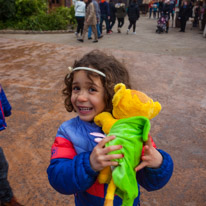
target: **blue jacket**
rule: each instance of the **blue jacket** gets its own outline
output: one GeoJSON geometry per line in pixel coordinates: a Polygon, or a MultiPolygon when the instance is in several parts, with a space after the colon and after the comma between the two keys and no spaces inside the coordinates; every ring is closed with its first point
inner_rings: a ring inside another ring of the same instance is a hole
{"type": "MultiPolygon", "coordinates": [[[[105,194],[107,188],[107,184],[99,184],[97,177],[99,173],[92,170],[89,159],[91,152],[97,143],[94,142],[94,136],[90,135],[91,132],[102,132],[100,127],[99,127],[93,123],[81,121],[79,117],[77,117],[63,123],[58,130],[55,140],[51,150],[51,161],[47,171],[50,184],[60,193],[68,195],[74,194],[76,206],[103,206],[105,194]]],[[[169,180],[173,171],[173,162],[170,156],[166,152],[159,150],[163,157],[163,162],[160,168],[157,169],[145,168],[138,172],[136,176],[139,184],[147,190],[150,191],[156,190],[162,188],[169,180]]],[[[122,200],[116,195],[114,201],[114,206],[121,206],[122,200]]],[[[140,193],[133,204],[138,206],[140,193]]]]}
{"type": "Polygon", "coordinates": [[[7,126],[5,119],[5,117],[10,116],[11,114],[11,109],[12,109],[10,104],[9,101],[8,101],[3,89],[0,84],[0,131],[5,129],[7,126]]]}
{"type": "Polygon", "coordinates": [[[100,2],[99,5],[101,13],[101,16],[108,16],[106,17],[110,16],[110,14],[109,3],[105,1],[106,2],[100,2]]]}

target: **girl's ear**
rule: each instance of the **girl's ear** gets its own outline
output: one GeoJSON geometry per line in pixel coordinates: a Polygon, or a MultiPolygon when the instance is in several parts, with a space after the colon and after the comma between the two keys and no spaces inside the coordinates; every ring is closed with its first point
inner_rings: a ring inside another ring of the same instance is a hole
{"type": "Polygon", "coordinates": [[[122,83],[118,83],[120,84],[116,84],[114,88],[114,91],[115,93],[113,97],[112,104],[113,102],[113,107],[118,105],[120,100],[123,98],[121,97],[125,94],[126,86],[122,83]]]}

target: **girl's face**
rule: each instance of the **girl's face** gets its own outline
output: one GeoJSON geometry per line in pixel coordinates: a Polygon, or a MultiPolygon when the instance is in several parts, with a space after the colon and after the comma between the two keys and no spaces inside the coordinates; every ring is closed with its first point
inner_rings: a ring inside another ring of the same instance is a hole
{"type": "Polygon", "coordinates": [[[91,77],[92,81],[88,78],[86,72],[81,70],[75,72],[74,75],[72,86],[72,92],[71,101],[74,108],[81,120],[86,121],[92,121],[96,115],[102,112],[106,106],[104,100],[104,90],[100,77],[91,77]]]}

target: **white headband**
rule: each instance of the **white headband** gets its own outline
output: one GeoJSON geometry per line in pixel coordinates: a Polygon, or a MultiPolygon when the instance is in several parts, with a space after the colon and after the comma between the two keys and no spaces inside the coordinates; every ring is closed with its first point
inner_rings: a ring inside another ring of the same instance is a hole
{"type": "Polygon", "coordinates": [[[82,70],[91,71],[97,73],[102,76],[105,77],[107,76],[102,72],[98,70],[92,68],[86,67],[75,67],[77,68],[68,67],[68,68],[70,72],[68,75],[69,78],[70,73],[74,72],[72,71],[82,70]]]}

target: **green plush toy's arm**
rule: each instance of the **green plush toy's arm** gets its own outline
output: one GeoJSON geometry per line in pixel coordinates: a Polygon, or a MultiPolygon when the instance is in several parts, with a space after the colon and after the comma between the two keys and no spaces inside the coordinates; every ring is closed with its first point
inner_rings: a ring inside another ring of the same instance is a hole
{"type": "Polygon", "coordinates": [[[99,126],[103,128],[102,129],[106,135],[107,134],[108,134],[112,126],[117,120],[115,119],[114,118],[111,113],[107,112],[103,112],[99,114],[94,118],[94,122],[99,126]]]}

